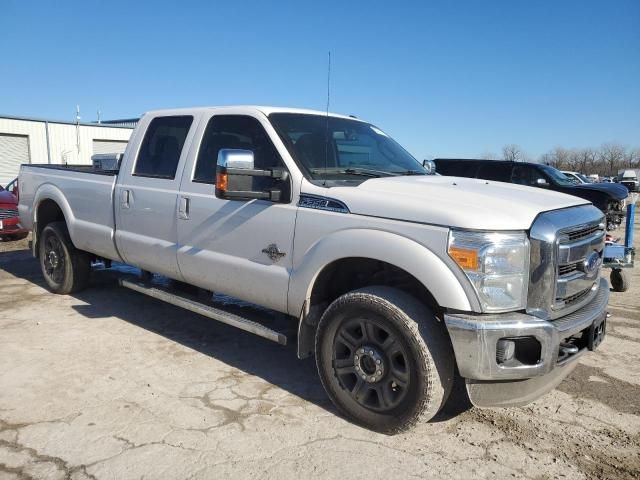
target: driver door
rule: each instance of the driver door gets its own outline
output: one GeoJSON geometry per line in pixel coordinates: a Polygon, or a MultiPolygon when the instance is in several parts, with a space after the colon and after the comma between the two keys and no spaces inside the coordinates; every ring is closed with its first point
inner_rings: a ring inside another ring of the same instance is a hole
{"type": "MultiPolygon", "coordinates": [[[[221,149],[234,149],[251,150],[254,154],[256,169],[285,168],[284,164],[260,120],[250,115],[225,115],[213,115],[202,123],[195,137],[200,139],[199,149],[193,149],[180,185],[178,231],[178,266],[186,282],[286,313],[289,276],[292,266],[293,236],[297,206],[291,202],[290,185],[282,185],[284,202],[277,203],[266,200],[225,200],[215,196],[216,168],[218,153],[221,149]]],[[[260,185],[254,184],[254,188],[269,188],[268,184],[260,185]]],[[[259,182],[274,182],[272,178],[263,178],[259,182]]]]}

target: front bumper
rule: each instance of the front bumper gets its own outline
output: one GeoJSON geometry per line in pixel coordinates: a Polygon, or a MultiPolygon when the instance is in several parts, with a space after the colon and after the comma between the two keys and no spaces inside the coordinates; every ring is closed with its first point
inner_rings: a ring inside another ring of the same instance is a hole
{"type": "Polygon", "coordinates": [[[478,406],[514,406],[529,403],[553,388],[575,368],[578,358],[588,350],[589,344],[587,338],[591,333],[592,326],[605,318],[609,294],[607,280],[601,279],[598,286],[598,292],[589,303],[573,313],[552,321],[548,321],[522,313],[510,313],[491,315],[445,314],[445,322],[451,338],[459,371],[466,380],[471,401],[478,406]],[[529,344],[540,345],[533,361],[512,361],[499,364],[497,357],[497,344],[500,339],[525,339],[529,344]],[[584,337],[584,343],[577,342],[578,350],[570,353],[564,347],[568,337],[584,337]]]}

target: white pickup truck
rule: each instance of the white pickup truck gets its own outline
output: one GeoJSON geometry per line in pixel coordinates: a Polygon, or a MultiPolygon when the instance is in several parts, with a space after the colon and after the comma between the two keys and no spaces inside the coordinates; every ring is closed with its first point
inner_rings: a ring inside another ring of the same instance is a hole
{"type": "Polygon", "coordinates": [[[50,290],[67,295],[87,286],[92,263],[119,261],[140,268],[142,275],[121,281],[124,286],[285,344],[287,335],[204,300],[157,285],[158,275],[283,313],[295,328],[299,358],[315,354],[320,379],[336,407],[353,421],[379,431],[396,432],[435,415],[447,400],[455,375],[463,377],[471,401],[478,406],[525,405],[556,386],[575,367],[581,354],[596,348],[604,337],[609,288],[599,274],[605,235],[603,213],[582,199],[558,193],[491,181],[430,175],[430,165],[418,162],[378,127],[355,118],[306,110],[260,107],[223,107],[156,111],[144,115],[133,133],[118,170],[52,165],[23,165],[20,171],[20,218],[33,233],[33,250],[50,290]]]}

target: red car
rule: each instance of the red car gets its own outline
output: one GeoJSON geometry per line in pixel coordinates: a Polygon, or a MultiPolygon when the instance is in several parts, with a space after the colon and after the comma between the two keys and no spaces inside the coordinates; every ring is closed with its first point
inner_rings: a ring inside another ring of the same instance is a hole
{"type": "Polygon", "coordinates": [[[0,237],[3,241],[8,240],[17,240],[27,237],[28,231],[21,225],[17,210],[18,202],[18,188],[17,179],[8,184],[6,189],[0,186],[0,237]]]}

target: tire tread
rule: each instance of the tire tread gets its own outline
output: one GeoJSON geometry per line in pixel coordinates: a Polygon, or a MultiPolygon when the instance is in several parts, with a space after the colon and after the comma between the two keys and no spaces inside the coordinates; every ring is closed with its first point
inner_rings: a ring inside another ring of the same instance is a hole
{"type": "MultiPolygon", "coordinates": [[[[361,305],[377,305],[393,313],[394,318],[402,323],[411,334],[406,337],[419,355],[419,361],[427,373],[422,392],[418,396],[419,402],[410,414],[393,424],[383,425],[368,425],[369,427],[387,434],[395,434],[406,430],[420,422],[426,422],[435,416],[445,403],[452,388],[454,377],[454,358],[450,341],[443,325],[438,323],[430,309],[405,292],[391,287],[383,286],[370,286],[350,292],[336,299],[323,314],[319,323],[317,332],[321,333],[331,319],[334,311],[356,301],[361,305]]],[[[318,369],[322,383],[328,393],[327,380],[318,364],[318,369]]],[[[334,402],[340,411],[350,417],[353,416],[336,402],[334,402]]],[[[315,348],[318,355],[321,339],[317,333],[315,348]]]]}
{"type": "MultiPolygon", "coordinates": [[[[48,223],[44,228],[41,235],[48,229],[52,230],[59,238],[70,260],[71,266],[69,274],[60,286],[52,285],[47,278],[47,283],[54,292],[60,294],[69,294],[77,292],[87,287],[90,279],[91,265],[91,256],[86,252],[78,249],[74,246],[70,236],[65,222],[61,221],[48,223]]],[[[40,255],[42,258],[42,251],[41,250],[40,255]]],[[[40,261],[43,262],[41,257],[40,261]]]]}

